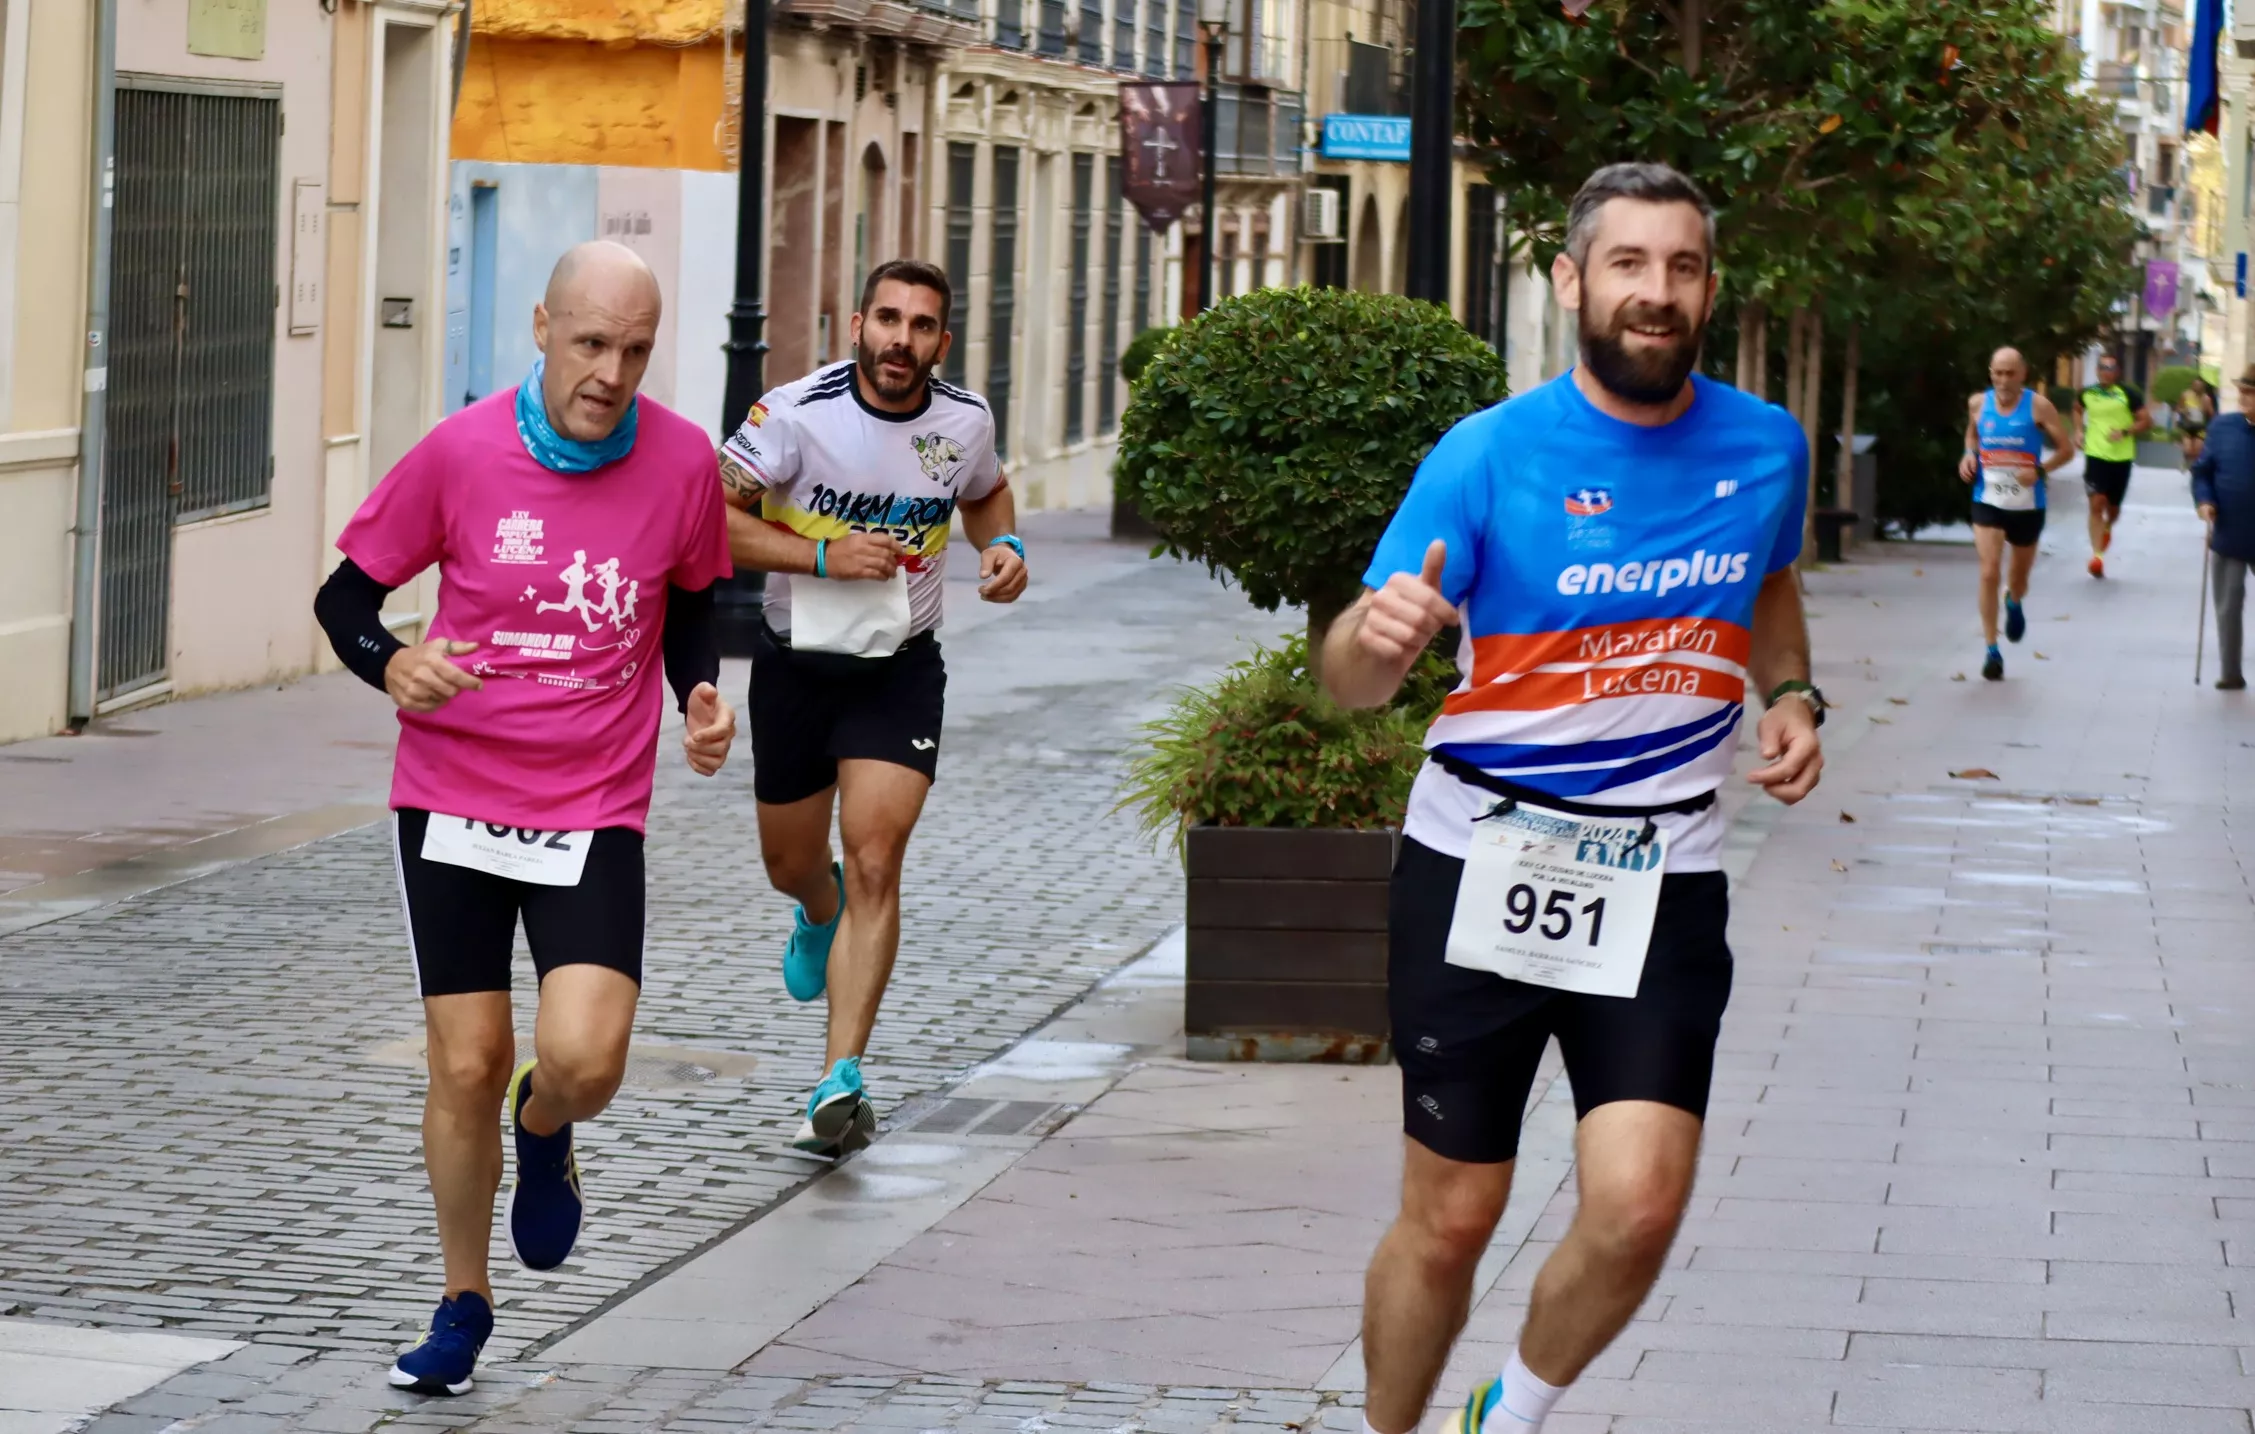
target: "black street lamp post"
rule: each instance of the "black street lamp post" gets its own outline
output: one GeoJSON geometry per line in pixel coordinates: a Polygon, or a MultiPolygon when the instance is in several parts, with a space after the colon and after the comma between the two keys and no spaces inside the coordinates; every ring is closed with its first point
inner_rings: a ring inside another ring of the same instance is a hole
{"type": "MultiPolygon", "coordinates": [[[[763,337],[765,315],[761,300],[763,286],[765,149],[764,145],[769,43],[769,0],[745,0],[741,94],[737,139],[739,186],[734,301],[729,311],[729,338],[723,346],[727,356],[721,427],[723,435],[734,433],[764,390],[764,360],[769,348],[763,337]]],[[[715,602],[723,654],[748,656],[760,616],[764,580],[759,572],[742,572],[720,586],[715,602]]]]}
{"type": "Polygon", "coordinates": [[[1452,209],[1454,121],[1454,46],[1457,11],[1455,0],[1418,0],[1412,90],[1410,184],[1406,291],[1410,297],[1449,304],[1449,255],[1452,209]]]}
{"type": "Polygon", "coordinates": [[[1227,31],[1226,8],[1210,0],[1202,6],[1199,24],[1205,43],[1206,88],[1203,107],[1203,169],[1201,199],[1201,254],[1197,283],[1197,307],[1202,313],[1213,303],[1213,276],[1217,259],[1220,227],[1217,211],[1217,155],[1219,132],[1219,87],[1227,31]]]}

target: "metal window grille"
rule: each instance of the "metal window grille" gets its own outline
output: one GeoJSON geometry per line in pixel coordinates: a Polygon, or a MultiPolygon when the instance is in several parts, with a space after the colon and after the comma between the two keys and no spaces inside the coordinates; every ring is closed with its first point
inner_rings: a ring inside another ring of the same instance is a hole
{"type": "Polygon", "coordinates": [[[104,700],[162,680],[168,671],[170,530],[177,521],[262,506],[270,492],[279,194],[279,88],[120,75],[116,98],[117,156],[106,440],[103,454],[97,698],[104,700]]]}
{"type": "MultiPolygon", "coordinates": [[[[945,258],[947,274],[959,293],[967,296],[972,259],[973,219],[973,195],[977,152],[975,143],[950,142],[948,148],[945,258]]],[[[943,365],[943,376],[949,383],[966,384],[968,343],[954,342],[943,365]]],[[[967,321],[960,326],[968,329],[967,321]]]]}
{"type": "Polygon", "coordinates": [[[1009,410],[1012,382],[1011,359],[1015,314],[1015,282],[1019,220],[1019,182],[1021,153],[1017,147],[996,146],[992,153],[992,234],[990,260],[989,366],[985,393],[994,421],[998,456],[1008,457],[1009,410]]]}
{"type": "Polygon", "coordinates": [[[1079,151],[1072,156],[1072,196],[1068,311],[1065,378],[1065,443],[1079,442],[1085,435],[1086,330],[1088,317],[1090,248],[1093,192],[1093,154],[1079,151]]]}
{"type": "Polygon", "coordinates": [[[1124,200],[1121,184],[1121,164],[1116,156],[1108,159],[1101,298],[1101,346],[1098,357],[1098,433],[1111,433],[1116,425],[1117,402],[1115,393],[1121,344],[1120,323],[1120,268],[1124,223],[1124,200]]]}

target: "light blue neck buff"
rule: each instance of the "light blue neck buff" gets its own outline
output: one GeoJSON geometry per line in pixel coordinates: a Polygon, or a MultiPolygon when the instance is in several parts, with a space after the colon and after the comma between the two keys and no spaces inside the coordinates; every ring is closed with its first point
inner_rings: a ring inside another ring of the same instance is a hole
{"type": "Polygon", "coordinates": [[[556,472],[585,473],[622,459],[631,452],[637,435],[639,399],[630,401],[622,418],[607,437],[590,443],[571,439],[555,431],[545,407],[543,386],[545,357],[537,359],[518,390],[515,411],[518,434],[529,454],[541,465],[556,472]]]}

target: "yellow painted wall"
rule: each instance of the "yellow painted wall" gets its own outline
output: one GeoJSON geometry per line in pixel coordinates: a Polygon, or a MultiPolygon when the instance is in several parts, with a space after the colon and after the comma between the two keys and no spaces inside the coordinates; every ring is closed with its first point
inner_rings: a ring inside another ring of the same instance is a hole
{"type": "MultiPolygon", "coordinates": [[[[731,168],[714,140],[724,100],[723,48],[718,40],[678,47],[575,39],[518,38],[474,32],[451,140],[454,159],[525,163],[607,165],[720,171],[731,168]]],[[[695,9],[685,1],[667,8],[654,0],[602,7],[609,10],[695,9]]],[[[538,7],[530,0],[515,0],[515,6],[493,5],[493,9],[572,9],[562,2],[538,7]]],[[[479,30],[486,29],[487,5],[479,5],[479,30]]]]}
{"type": "Polygon", "coordinates": [[[545,38],[614,43],[618,42],[681,45],[717,37],[723,19],[724,0],[479,0],[473,9],[473,34],[516,39],[545,38]]]}

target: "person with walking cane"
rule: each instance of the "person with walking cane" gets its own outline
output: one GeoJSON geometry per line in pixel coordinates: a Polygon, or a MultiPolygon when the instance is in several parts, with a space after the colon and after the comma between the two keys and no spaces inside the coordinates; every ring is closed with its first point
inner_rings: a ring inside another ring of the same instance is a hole
{"type": "Polygon", "coordinates": [[[2255,421],[2255,364],[2251,364],[2237,381],[2238,412],[2219,415],[2208,427],[2205,445],[2193,465],[2191,483],[2194,502],[2208,530],[2209,575],[2215,606],[2221,673],[2215,685],[2219,690],[2238,691],[2247,687],[2242,668],[2242,619],[2250,561],[2255,561],[2255,421]]]}

